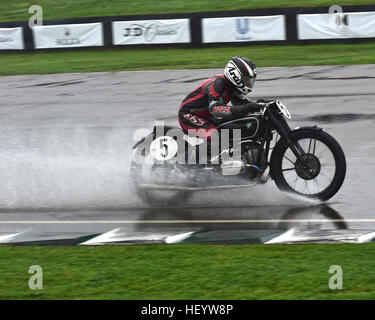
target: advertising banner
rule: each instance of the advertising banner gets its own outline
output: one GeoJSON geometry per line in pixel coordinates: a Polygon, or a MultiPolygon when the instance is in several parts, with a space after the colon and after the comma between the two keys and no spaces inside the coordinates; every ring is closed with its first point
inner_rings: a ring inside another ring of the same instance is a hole
{"type": "Polygon", "coordinates": [[[23,50],[24,48],[24,43],[23,36],[22,27],[18,27],[14,28],[0,28],[0,50],[23,50]]]}
{"type": "Polygon", "coordinates": [[[354,12],[356,13],[316,14],[301,14],[297,16],[298,28],[298,39],[302,40],[313,39],[324,39],[347,38],[370,38],[375,37],[375,12],[354,12]]]}
{"type": "Polygon", "coordinates": [[[128,21],[116,21],[112,23],[113,37],[113,44],[116,45],[152,44],[183,43],[190,43],[191,41],[189,19],[167,19],[165,20],[150,20],[128,21]]]}
{"type": "Polygon", "coordinates": [[[102,23],[89,23],[85,24],[73,24],[57,25],[35,26],[33,28],[34,41],[36,49],[59,48],[80,47],[103,46],[103,32],[102,23]]]}
{"type": "Polygon", "coordinates": [[[285,16],[281,15],[276,15],[274,16],[262,16],[240,17],[212,18],[204,18],[202,22],[202,34],[204,43],[235,42],[262,41],[286,40],[285,23],[285,16]]]}

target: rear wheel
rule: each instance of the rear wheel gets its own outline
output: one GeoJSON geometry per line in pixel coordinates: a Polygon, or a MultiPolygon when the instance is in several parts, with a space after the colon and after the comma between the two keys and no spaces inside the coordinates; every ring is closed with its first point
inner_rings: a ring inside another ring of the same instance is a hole
{"type": "Polygon", "coordinates": [[[335,195],[342,185],[346,174],[346,162],[344,152],[336,140],[329,134],[321,130],[316,130],[302,129],[290,133],[290,138],[294,145],[300,146],[304,153],[298,160],[284,140],[280,140],[273,151],[270,165],[273,179],[280,190],[291,192],[311,198],[319,199],[325,201],[329,199],[335,195]]]}
{"type": "Polygon", "coordinates": [[[181,202],[183,199],[187,199],[190,194],[190,192],[178,190],[157,190],[156,186],[170,186],[176,183],[179,177],[186,178],[183,174],[176,169],[173,165],[164,165],[156,164],[150,155],[146,156],[143,147],[139,146],[134,151],[130,169],[131,171],[131,179],[137,195],[140,199],[149,204],[161,206],[174,205],[181,202]]]}

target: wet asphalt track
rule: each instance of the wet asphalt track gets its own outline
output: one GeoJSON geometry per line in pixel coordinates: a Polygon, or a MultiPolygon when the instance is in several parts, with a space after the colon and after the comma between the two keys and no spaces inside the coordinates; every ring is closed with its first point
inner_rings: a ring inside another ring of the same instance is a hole
{"type": "Polygon", "coordinates": [[[374,162],[375,150],[375,65],[356,66],[295,67],[285,68],[259,68],[259,76],[254,92],[254,98],[279,98],[292,112],[291,127],[318,124],[335,137],[342,146],[347,158],[347,175],[343,186],[337,195],[323,205],[280,193],[272,181],[265,185],[232,193],[227,190],[198,192],[179,208],[152,208],[141,202],[134,194],[129,183],[129,163],[134,132],[138,129],[151,130],[154,119],[177,125],[176,115],[181,100],[204,79],[222,71],[217,70],[164,71],[15,76],[0,78],[0,242],[19,242],[64,239],[65,243],[75,243],[66,240],[110,231],[109,237],[101,241],[136,242],[159,242],[171,235],[200,230],[199,234],[191,241],[256,242],[266,234],[277,234],[295,227],[301,233],[334,240],[337,230],[343,230],[351,236],[359,230],[375,231],[375,166],[374,162]]]}

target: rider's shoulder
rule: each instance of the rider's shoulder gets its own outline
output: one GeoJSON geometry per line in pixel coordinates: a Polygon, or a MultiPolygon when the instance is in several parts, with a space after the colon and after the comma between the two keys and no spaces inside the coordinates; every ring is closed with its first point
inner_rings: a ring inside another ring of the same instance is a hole
{"type": "Polygon", "coordinates": [[[204,83],[205,87],[206,90],[211,91],[213,90],[219,93],[224,91],[227,85],[227,84],[223,75],[217,75],[215,76],[210,78],[204,83]]]}
{"type": "Polygon", "coordinates": [[[212,79],[215,84],[215,86],[221,87],[225,87],[226,85],[226,81],[224,77],[224,75],[216,75],[216,76],[212,78],[212,79]]]}
{"type": "Polygon", "coordinates": [[[226,83],[225,76],[222,74],[218,75],[217,74],[214,78],[216,82],[217,80],[217,82],[225,84],[226,83]]]}

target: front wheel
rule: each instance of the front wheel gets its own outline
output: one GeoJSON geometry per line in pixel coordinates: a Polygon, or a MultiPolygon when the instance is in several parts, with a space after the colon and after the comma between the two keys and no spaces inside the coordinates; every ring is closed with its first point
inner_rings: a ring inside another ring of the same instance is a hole
{"type": "Polygon", "coordinates": [[[291,192],[311,198],[318,199],[324,201],[328,200],[336,194],[342,185],[346,174],[346,162],[344,152],[336,140],[329,134],[321,130],[302,129],[291,132],[289,137],[293,144],[303,153],[299,161],[287,144],[285,140],[280,140],[273,151],[270,164],[272,176],[278,188],[284,191],[291,192]]]}

